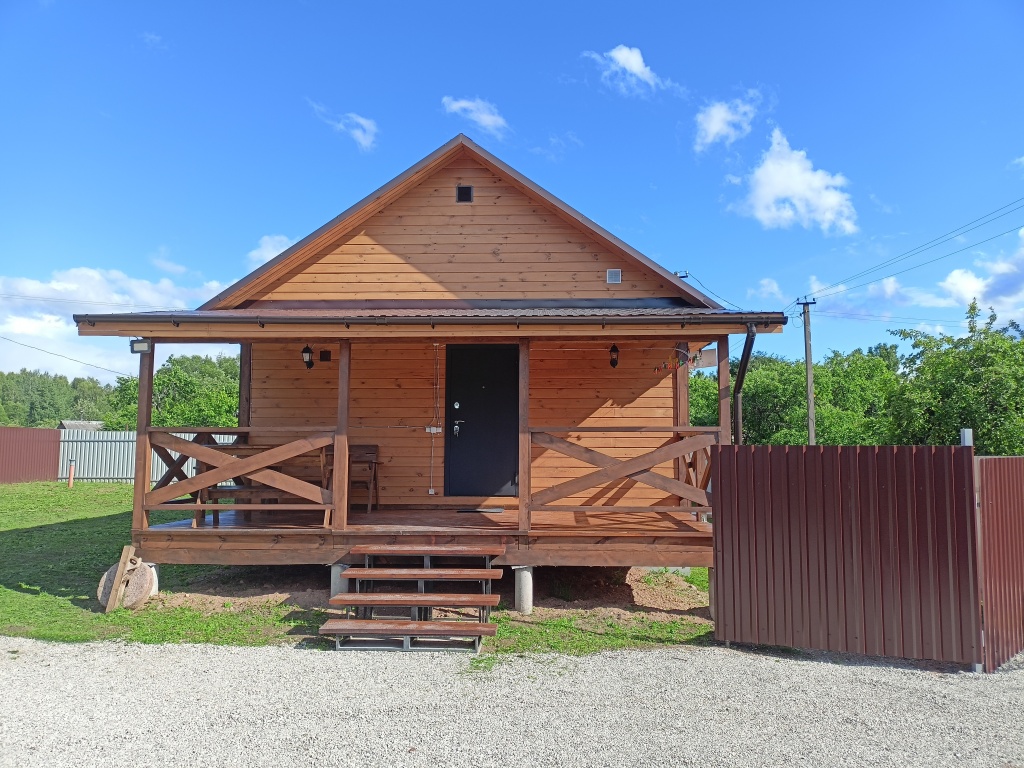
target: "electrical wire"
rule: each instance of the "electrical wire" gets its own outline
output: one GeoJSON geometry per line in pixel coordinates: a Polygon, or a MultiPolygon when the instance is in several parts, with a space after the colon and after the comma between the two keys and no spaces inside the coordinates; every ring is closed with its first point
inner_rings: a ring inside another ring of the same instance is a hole
{"type": "Polygon", "coordinates": [[[101,306],[112,306],[132,308],[166,310],[182,310],[182,307],[134,304],[129,303],[107,302],[51,297],[38,296],[26,294],[12,294],[0,293],[0,298],[7,298],[59,303],[96,305],[101,306]]]}
{"type": "Polygon", "coordinates": [[[701,286],[705,291],[726,304],[730,305],[736,309],[742,311],[743,308],[711,290],[692,272],[688,272],[688,279],[691,278],[701,286]]]}
{"type": "Polygon", "coordinates": [[[844,286],[829,293],[817,293],[813,295],[817,298],[825,298],[876,283],[881,281],[919,268],[973,248],[1019,230],[1024,227],[1024,223],[1016,225],[1012,228],[985,239],[943,255],[881,277],[851,286],[844,286]]]}
{"type": "Polygon", "coordinates": [[[1,335],[0,339],[28,348],[78,363],[84,365],[131,378],[132,374],[128,374],[74,358],[48,350],[21,342],[15,340],[1,335]]]}

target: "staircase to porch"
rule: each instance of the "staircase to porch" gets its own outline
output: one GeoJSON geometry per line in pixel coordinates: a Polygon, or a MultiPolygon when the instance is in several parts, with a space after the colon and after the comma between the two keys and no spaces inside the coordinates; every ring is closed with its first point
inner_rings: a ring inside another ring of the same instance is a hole
{"type": "Polygon", "coordinates": [[[478,651],[483,637],[495,635],[496,625],[489,621],[491,609],[499,604],[500,596],[492,593],[492,582],[502,577],[501,568],[491,568],[491,559],[505,553],[505,546],[433,545],[356,545],[348,554],[363,557],[363,567],[348,567],[341,576],[347,580],[348,590],[329,598],[330,606],[344,611],[344,617],[329,619],[319,630],[320,634],[334,636],[338,650],[461,650],[478,651]]]}

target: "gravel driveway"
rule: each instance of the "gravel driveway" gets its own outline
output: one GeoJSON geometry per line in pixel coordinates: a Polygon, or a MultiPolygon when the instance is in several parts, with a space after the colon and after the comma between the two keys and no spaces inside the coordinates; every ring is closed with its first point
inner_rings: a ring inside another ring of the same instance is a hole
{"type": "Polygon", "coordinates": [[[833,664],[811,655],[780,656],[714,647],[607,653],[583,658],[548,656],[517,658],[485,672],[470,672],[466,655],[319,652],[287,648],[244,648],[106,643],[69,645],[0,637],[0,766],[171,766],[385,765],[389,766],[602,766],[909,765],[1024,766],[1024,662],[993,675],[932,671],[839,658],[833,664]]]}

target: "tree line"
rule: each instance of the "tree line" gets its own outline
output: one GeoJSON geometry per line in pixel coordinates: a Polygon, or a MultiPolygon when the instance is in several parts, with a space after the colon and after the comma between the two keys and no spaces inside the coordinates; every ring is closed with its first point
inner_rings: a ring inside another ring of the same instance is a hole
{"type": "MultiPolygon", "coordinates": [[[[817,443],[822,444],[870,445],[889,444],[958,444],[960,428],[973,428],[978,452],[989,455],[1024,455],[1024,331],[1015,321],[1000,327],[994,313],[984,320],[976,303],[967,312],[967,330],[962,336],[905,329],[893,333],[910,347],[903,355],[896,343],[883,343],[846,353],[834,352],[814,367],[817,443]]],[[[26,370],[0,375],[0,424],[54,428],[61,419],[102,420],[106,429],[135,429],[139,380],[121,376],[114,387],[89,378],[72,379],[26,370]]],[[[237,426],[239,356],[172,356],[155,372],[153,422],[157,426],[237,426]]],[[[743,441],[750,444],[807,444],[807,411],[804,362],[757,353],[751,358],[744,386],[743,441]]],[[[716,379],[699,371],[690,377],[691,423],[706,426],[718,424],[718,389],[716,379]]],[[[730,361],[733,380],[738,372],[738,359],[730,361]]]]}

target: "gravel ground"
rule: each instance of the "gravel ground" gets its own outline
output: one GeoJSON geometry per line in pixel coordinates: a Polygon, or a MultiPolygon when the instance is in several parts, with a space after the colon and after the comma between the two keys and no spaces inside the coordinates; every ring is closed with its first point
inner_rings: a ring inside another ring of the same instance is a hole
{"type": "Polygon", "coordinates": [[[284,765],[491,766],[615,766],[908,765],[1024,766],[1024,663],[1020,659],[994,676],[813,655],[774,655],[714,646],[608,653],[587,657],[538,656],[513,659],[488,671],[469,671],[470,656],[453,654],[341,653],[295,649],[101,643],[69,645],[0,637],[0,766],[271,766],[284,765]]]}

